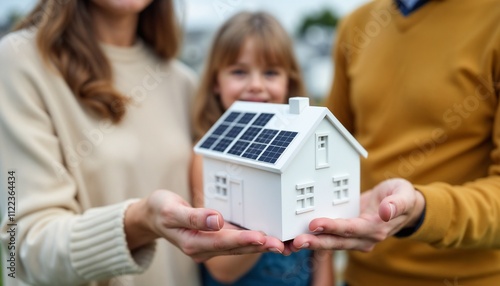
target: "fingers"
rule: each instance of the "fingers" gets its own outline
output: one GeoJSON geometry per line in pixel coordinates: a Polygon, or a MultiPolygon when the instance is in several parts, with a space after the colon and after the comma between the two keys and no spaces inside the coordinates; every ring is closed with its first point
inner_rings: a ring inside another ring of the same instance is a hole
{"type": "Polygon", "coordinates": [[[271,252],[279,254],[283,254],[284,249],[283,247],[283,251],[278,248],[269,248],[265,246],[257,246],[252,245],[248,246],[243,246],[232,249],[218,251],[202,252],[200,254],[190,256],[197,262],[202,262],[207,260],[213,257],[224,255],[238,255],[251,254],[258,253],[271,252]]]}
{"type": "Polygon", "coordinates": [[[179,247],[188,255],[199,262],[218,255],[228,255],[245,254],[272,251],[278,253],[282,253],[285,248],[283,242],[273,237],[266,236],[260,232],[244,230],[223,229],[217,232],[209,232],[185,230],[180,230],[173,236],[175,240],[179,242],[179,247]]]}
{"type": "Polygon", "coordinates": [[[185,228],[197,230],[212,231],[217,231],[223,228],[224,222],[223,218],[221,214],[214,210],[203,208],[192,208],[186,206],[182,212],[178,212],[179,216],[175,217],[178,223],[170,227],[185,228]]]}
{"type": "Polygon", "coordinates": [[[289,241],[284,242],[285,246],[285,248],[282,254],[285,256],[288,256],[293,252],[299,251],[293,246],[293,240],[289,240],[289,241]]]}
{"type": "Polygon", "coordinates": [[[197,230],[214,231],[218,231],[223,227],[224,223],[222,215],[218,212],[214,210],[203,208],[193,208],[180,196],[172,192],[164,190],[157,190],[148,199],[148,205],[151,210],[150,212],[160,224],[162,229],[181,228],[185,228],[197,230]]]}
{"type": "Polygon", "coordinates": [[[387,222],[396,216],[396,210],[397,210],[396,206],[392,203],[383,201],[380,205],[379,210],[379,215],[380,217],[383,221],[387,222]]]}
{"type": "Polygon", "coordinates": [[[301,249],[324,250],[324,249],[333,250],[358,250],[362,251],[367,252],[372,250],[375,244],[375,242],[368,239],[352,238],[348,238],[327,234],[316,235],[308,234],[304,234],[296,237],[293,242],[290,246],[291,250],[295,252],[301,249]]]}
{"type": "Polygon", "coordinates": [[[405,180],[401,179],[391,179],[383,182],[375,187],[373,191],[378,193],[382,196],[379,207],[379,215],[382,220],[386,222],[403,215],[407,215],[410,210],[412,210],[415,204],[415,190],[412,184],[405,180]]]}
{"type": "Polygon", "coordinates": [[[230,255],[268,252],[283,253],[285,249],[284,243],[277,238],[266,236],[262,232],[236,229],[235,226],[230,226],[224,227],[224,221],[222,215],[218,212],[214,210],[203,208],[192,208],[186,201],[176,194],[165,190],[159,190],[154,192],[149,196],[147,201],[148,217],[152,217],[155,233],[171,242],[182,250],[183,252],[197,261],[203,261],[217,255],[230,255]]]}
{"type": "Polygon", "coordinates": [[[336,219],[321,218],[313,220],[308,227],[316,234],[305,234],[297,236],[288,247],[292,251],[297,251],[304,248],[316,250],[324,249],[335,250],[348,250],[353,249],[363,251],[370,251],[377,242],[381,241],[387,237],[388,227],[383,224],[388,224],[381,221],[376,213],[370,218],[336,219]]]}
{"type": "Polygon", "coordinates": [[[329,234],[347,238],[369,237],[373,235],[373,239],[377,238],[378,230],[381,226],[375,221],[381,221],[375,216],[371,219],[362,218],[342,219],[331,219],[325,218],[315,219],[311,222],[309,227],[311,231],[316,233],[329,234]]]}

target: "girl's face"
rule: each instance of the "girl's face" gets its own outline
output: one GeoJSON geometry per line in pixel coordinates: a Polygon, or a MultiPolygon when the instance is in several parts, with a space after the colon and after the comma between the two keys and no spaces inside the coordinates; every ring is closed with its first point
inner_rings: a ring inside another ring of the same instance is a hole
{"type": "Polygon", "coordinates": [[[288,76],[286,72],[282,67],[276,66],[264,66],[258,62],[258,57],[255,52],[254,41],[250,38],[246,39],[236,63],[228,66],[220,70],[217,74],[217,81],[213,91],[220,95],[222,104],[225,109],[228,109],[236,100],[262,102],[279,103],[285,103],[288,92],[288,76]]]}

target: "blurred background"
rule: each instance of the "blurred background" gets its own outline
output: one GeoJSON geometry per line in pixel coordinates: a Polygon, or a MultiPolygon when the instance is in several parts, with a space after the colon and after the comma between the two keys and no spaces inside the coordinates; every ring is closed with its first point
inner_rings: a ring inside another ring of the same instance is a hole
{"type": "MultiPolygon", "coordinates": [[[[203,66],[205,57],[216,29],[233,14],[242,10],[264,10],[271,13],[278,19],[293,38],[295,52],[301,66],[306,84],[307,90],[314,104],[321,104],[329,90],[334,70],[331,58],[331,50],[335,35],[335,30],[338,20],[368,0],[311,0],[305,1],[293,0],[176,0],[178,11],[184,30],[184,44],[180,55],[180,59],[199,73],[203,66]]],[[[0,38],[9,31],[13,24],[21,18],[34,6],[37,0],[0,0],[0,38]]]]}
{"type": "MultiPolygon", "coordinates": [[[[331,58],[331,51],[335,36],[336,26],[339,20],[356,8],[370,0],[251,0],[175,0],[177,5],[178,13],[184,29],[184,40],[179,59],[199,73],[203,66],[205,57],[216,29],[228,18],[239,11],[246,10],[254,11],[263,10],[273,14],[283,25],[293,39],[295,54],[301,66],[308,93],[312,100],[312,104],[320,105],[329,91],[334,71],[334,64],[331,58]]],[[[0,38],[8,32],[14,24],[26,14],[36,4],[38,0],[0,0],[0,38]]],[[[346,261],[345,252],[335,252],[335,262],[337,285],[341,285],[342,273],[346,261]]]]}

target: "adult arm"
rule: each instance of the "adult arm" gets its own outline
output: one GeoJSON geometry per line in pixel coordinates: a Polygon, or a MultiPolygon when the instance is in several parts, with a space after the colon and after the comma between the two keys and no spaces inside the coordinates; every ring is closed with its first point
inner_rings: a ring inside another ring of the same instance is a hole
{"type": "Polygon", "coordinates": [[[333,256],[333,252],[329,250],[316,250],[313,254],[312,281],[311,286],[328,286],[335,285],[334,266],[333,256]]]}

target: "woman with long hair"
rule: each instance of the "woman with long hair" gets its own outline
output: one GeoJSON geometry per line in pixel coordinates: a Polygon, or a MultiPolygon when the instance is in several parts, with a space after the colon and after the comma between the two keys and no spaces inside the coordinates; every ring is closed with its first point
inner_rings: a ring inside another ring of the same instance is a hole
{"type": "Polygon", "coordinates": [[[8,185],[2,184],[1,193],[2,240],[4,259],[15,258],[13,270],[4,271],[5,286],[21,282],[36,285],[158,285],[198,285],[195,261],[203,261],[215,255],[261,252],[271,249],[285,250],[282,242],[253,231],[228,231],[221,229],[224,222],[219,212],[202,208],[194,209],[189,204],[189,171],[192,137],[189,112],[195,84],[194,74],[174,58],[179,47],[179,32],[171,0],[129,0],[123,1],[101,0],[42,0],[13,33],[0,40],[0,176],[8,185]]]}

